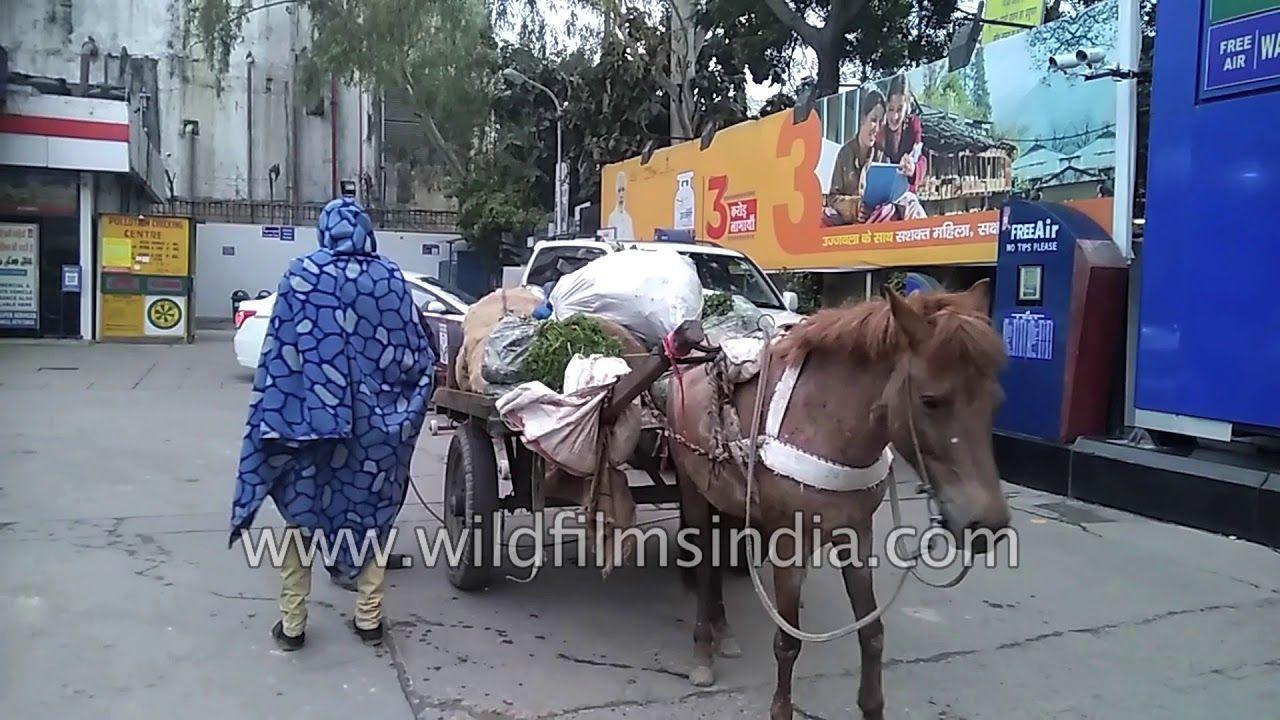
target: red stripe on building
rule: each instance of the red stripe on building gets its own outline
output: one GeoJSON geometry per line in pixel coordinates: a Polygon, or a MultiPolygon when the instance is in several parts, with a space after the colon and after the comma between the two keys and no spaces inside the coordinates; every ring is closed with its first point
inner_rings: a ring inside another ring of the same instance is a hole
{"type": "Polygon", "coordinates": [[[84,120],[3,114],[0,118],[0,132],[8,133],[93,140],[127,142],[129,134],[128,124],[84,120]]]}

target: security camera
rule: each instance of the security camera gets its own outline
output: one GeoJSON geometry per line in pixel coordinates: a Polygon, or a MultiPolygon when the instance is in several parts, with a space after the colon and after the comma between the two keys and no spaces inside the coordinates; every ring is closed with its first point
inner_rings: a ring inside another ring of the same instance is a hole
{"type": "Polygon", "coordinates": [[[1075,58],[1078,64],[1083,64],[1091,66],[1096,65],[1104,61],[1106,56],[1106,49],[1098,48],[1081,48],[1075,52],[1075,58]]]}
{"type": "Polygon", "coordinates": [[[1077,68],[1084,62],[1078,58],[1079,53],[1062,53],[1051,56],[1048,61],[1050,69],[1064,71],[1077,68]]]}

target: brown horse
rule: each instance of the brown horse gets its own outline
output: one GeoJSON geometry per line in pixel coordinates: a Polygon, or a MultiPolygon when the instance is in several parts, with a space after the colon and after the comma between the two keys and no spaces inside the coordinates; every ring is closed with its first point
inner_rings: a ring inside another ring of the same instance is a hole
{"type": "MultiPolygon", "coordinates": [[[[703,560],[696,569],[698,608],[694,634],[695,660],[689,679],[700,686],[713,683],[713,655],[733,656],[739,652],[724,615],[719,568],[709,561],[713,508],[731,517],[743,517],[747,484],[743,465],[725,457],[725,440],[748,435],[789,364],[804,363],[776,438],[803,452],[851,469],[871,467],[890,445],[927,482],[939,507],[944,527],[957,533],[964,529],[1004,530],[1011,519],[994,463],[991,433],[994,413],[1002,395],[996,377],[1005,360],[1004,346],[989,321],[987,283],[983,281],[963,293],[914,294],[906,299],[894,293],[844,309],[820,311],[769,347],[762,407],[757,407],[758,378],[729,389],[707,365],[684,374],[681,392],[671,392],[667,415],[686,521],[696,530],[703,560]]],[[[778,533],[776,558],[812,557],[815,529],[823,547],[832,542],[834,530],[856,533],[859,560],[871,556],[873,516],[893,476],[864,490],[834,491],[806,485],[757,463],[750,521],[765,539],[801,520],[799,548],[789,533],[778,533]]],[[[882,718],[884,703],[881,681],[883,626],[878,619],[860,628],[861,674],[858,704],[865,718],[882,718]]],[[[792,718],[791,680],[801,641],[779,628],[774,645],[778,676],[770,713],[773,719],[792,718]]],[[[778,613],[798,629],[804,563],[772,563],[778,613]]],[[[841,568],[854,614],[862,619],[877,609],[870,567],[841,568]]]]}

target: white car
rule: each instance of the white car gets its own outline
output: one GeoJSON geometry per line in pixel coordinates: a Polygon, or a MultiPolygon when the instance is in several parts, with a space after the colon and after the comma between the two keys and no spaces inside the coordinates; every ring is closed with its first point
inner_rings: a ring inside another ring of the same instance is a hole
{"type": "MultiPolygon", "coordinates": [[[[443,368],[449,356],[449,350],[461,341],[461,322],[474,298],[459,290],[445,285],[434,278],[419,273],[403,272],[415,303],[433,329],[439,356],[438,367],[443,368]]],[[[234,349],[237,361],[241,366],[251,369],[257,368],[269,320],[276,298],[274,293],[264,298],[241,301],[234,318],[237,330],[234,337],[234,349]]]]}
{"type": "Polygon", "coordinates": [[[672,249],[690,258],[693,262],[705,291],[726,292],[744,297],[773,319],[778,327],[795,324],[803,318],[795,312],[799,297],[793,292],[780,292],[762,270],[746,254],[710,243],[658,242],[619,243],[590,238],[567,240],[549,240],[536,243],[520,284],[540,292],[563,276],[608,253],[626,249],[654,250],[660,248],[672,249]]]}

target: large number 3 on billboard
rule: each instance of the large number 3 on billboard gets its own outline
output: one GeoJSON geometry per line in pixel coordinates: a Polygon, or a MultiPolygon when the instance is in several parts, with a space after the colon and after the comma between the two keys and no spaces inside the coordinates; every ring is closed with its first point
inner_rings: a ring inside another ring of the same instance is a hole
{"type": "Polygon", "coordinates": [[[728,209],[724,202],[724,198],[728,185],[728,175],[718,175],[708,179],[708,191],[712,194],[710,213],[714,220],[709,220],[706,225],[706,235],[707,239],[714,241],[724,238],[728,226],[729,218],[728,209]]]}
{"type": "Polygon", "coordinates": [[[813,252],[819,248],[811,241],[816,238],[822,215],[822,189],[815,171],[821,150],[820,126],[816,114],[812,113],[804,123],[783,122],[779,130],[776,157],[783,162],[791,158],[794,163],[793,187],[787,201],[776,203],[773,208],[774,233],[778,246],[785,251],[795,253],[813,252]],[[792,217],[796,201],[800,202],[798,216],[792,217]],[[795,157],[794,149],[796,144],[800,145],[799,158],[795,157]]]}

